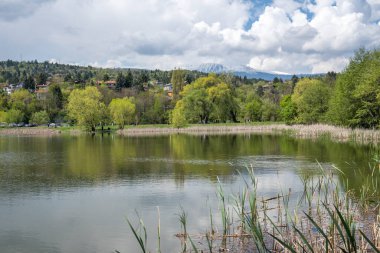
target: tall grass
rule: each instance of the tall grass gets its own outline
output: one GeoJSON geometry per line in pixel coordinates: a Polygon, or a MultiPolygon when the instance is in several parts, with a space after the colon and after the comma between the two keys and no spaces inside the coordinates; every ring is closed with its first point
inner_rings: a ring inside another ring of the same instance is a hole
{"type": "MultiPolygon", "coordinates": [[[[180,238],[183,252],[219,252],[223,251],[240,252],[320,252],[340,252],[344,253],[359,252],[380,252],[380,217],[379,202],[377,186],[379,179],[376,168],[369,178],[364,180],[365,186],[360,191],[358,196],[344,190],[345,185],[338,184],[337,175],[343,173],[337,169],[326,170],[321,167],[320,174],[316,176],[300,176],[303,184],[303,193],[299,195],[295,207],[291,201],[294,197],[290,189],[286,192],[281,192],[270,198],[260,197],[257,192],[258,182],[252,167],[248,168],[244,176],[239,172],[243,178],[244,186],[240,193],[228,198],[219,181],[216,192],[219,200],[219,211],[222,218],[221,223],[222,228],[220,233],[214,231],[213,216],[210,211],[211,230],[197,236],[189,236],[187,229],[187,215],[183,208],[178,216],[182,232],[176,236],[180,238]],[[234,240],[226,243],[226,238],[234,238],[234,240]],[[228,211],[228,206],[232,206],[233,213],[228,211]],[[191,248],[187,248],[187,240],[189,240],[191,248]],[[204,247],[198,249],[196,245],[204,247]],[[199,241],[197,245],[196,237],[199,241]]],[[[128,222],[143,252],[146,252],[146,236],[139,236],[134,227],[128,222]]]]}

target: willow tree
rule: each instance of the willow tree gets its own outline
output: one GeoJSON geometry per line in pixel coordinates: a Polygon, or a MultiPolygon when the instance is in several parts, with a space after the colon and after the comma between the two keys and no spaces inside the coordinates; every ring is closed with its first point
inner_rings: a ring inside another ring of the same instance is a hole
{"type": "Polygon", "coordinates": [[[96,87],[88,86],[84,90],[76,89],[72,91],[68,99],[68,103],[67,108],[68,112],[68,116],[72,119],[79,125],[84,127],[89,130],[95,131],[95,127],[98,125],[102,125],[105,123],[107,114],[105,103],[101,102],[102,96],[96,87]]]}
{"type": "Polygon", "coordinates": [[[191,84],[185,86],[181,94],[181,99],[176,104],[175,110],[181,107],[181,110],[187,122],[192,123],[201,123],[206,124],[210,121],[219,122],[225,122],[229,120],[236,121],[238,110],[238,104],[230,87],[214,74],[210,74],[209,76],[199,78],[191,84]]]}
{"type": "Polygon", "coordinates": [[[109,105],[109,110],[113,121],[117,124],[118,124],[121,129],[123,129],[126,124],[129,124],[133,122],[136,110],[136,106],[133,101],[133,100],[126,97],[124,98],[119,98],[113,99],[109,105]]]}

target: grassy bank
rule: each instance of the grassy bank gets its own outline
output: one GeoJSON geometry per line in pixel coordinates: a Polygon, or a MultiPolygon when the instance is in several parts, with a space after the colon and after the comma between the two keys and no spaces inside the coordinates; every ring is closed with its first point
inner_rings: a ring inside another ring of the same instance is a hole
{"type": "Polygon", "coordinates": [[[380,130],[357,129],[353,129],[334,126],[321,124],[307,125],[290,125],[270,123],[265,123],[263,124],[224,124],[202,125],[190,125],[184,128],[176,128],[166,125],[155,126],[155,125],[132,127],[117,131],[118,134],[126,136],[145,135],[155,135],[176,134],[180,133],[197,135],[212,134],[287,134],[294,137],[301,138],[309,138],[313,139],[323,137],[329,137],[336,141],[353,141],[363,143],[380,143],[380,130]]]}
{"type": "MultiPolygon", "coordinates": [[[[327,137],[335,141],[351,141],[361,143],[380,143],[380,130],[358,129],[353,129],[322,124],[306,125],[286,125],[282,123],[261,122],[259,123],[245,124],[241,123],[219,124],[206,124],[208,125],[196,124],[190,125],[184,128],[175,128],[169,125],[146,125],[128,126],[120,131],[117,126],[108,126],[104,127],[105,132],[115,132],[120,135],[125,136],[140,136],[161,135],[180,134],[203,135],[234,134],[271,134],[275,135],[284,134],[294,137],[299,138],[318,139],[316,138],[327,137]]],[[[79,126],[69,126],[71,127],[47,128],[49,127],[17,128],[0,128],[0,135],[14,135],[18,136],[22,135],[31,136],[47,136],[63,134],[76,135],[87,132],[79,126]]],[[[102,132],[100,127],[96,129],[97,133],[102,132]]]]}

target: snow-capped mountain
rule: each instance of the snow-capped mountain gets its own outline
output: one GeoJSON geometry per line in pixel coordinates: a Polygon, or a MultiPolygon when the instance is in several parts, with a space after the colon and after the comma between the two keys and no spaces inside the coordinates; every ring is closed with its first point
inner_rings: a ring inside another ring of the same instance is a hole
{"type": "MultiPolygon", "coordinates": [[[[241,66],[232,68],[228,67],[225,66],[221,64],[209,63],[204,63],[206,64],[202,64],[197,67],[191,69],[206,73],[231,73],[238,76],[243,77],[251,78],[262,79],[270,81],[274,79],[276,77],[280,78],[284,80],[288,80],[292,78],[293,74],[282,73],[276,72],[266,72],[258,71],[254,69],[247,66],[241,66]]],[[[309,74],[296,74],[300,77],[309,76],[312,76],[309,74]]]]}

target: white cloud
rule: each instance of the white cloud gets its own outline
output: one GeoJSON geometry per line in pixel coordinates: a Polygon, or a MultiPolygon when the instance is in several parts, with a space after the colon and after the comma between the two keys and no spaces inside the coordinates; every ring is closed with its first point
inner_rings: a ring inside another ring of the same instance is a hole
{"type": "Polygon", "coordinates": [[[293,0],[274,0],[272,4],[265,7],[263,11],[248,29],[244,30],[247,21],[253,18],[252,8],[255,4],[255,0],[251,3],[245,0],[148,0],[144,1],[124,0],[40,0],[33,1],[21,0],[0,0],[0,59],[18,59],[21,54],[24,59],[55,59],[59,62],[76,62],[86,65],[92,63],[97,66],[122,67],[171,68],[177,66],[198,65],[205,62],[214,62],[230,65],[249,65],[260,70],[294,73],[303,72],[323,72],[329,70],[341,70],[354,50],[362,46],[372,48],[380,45],[380,0],[317,0],[313,3],[302,4],[293,0]]]}

